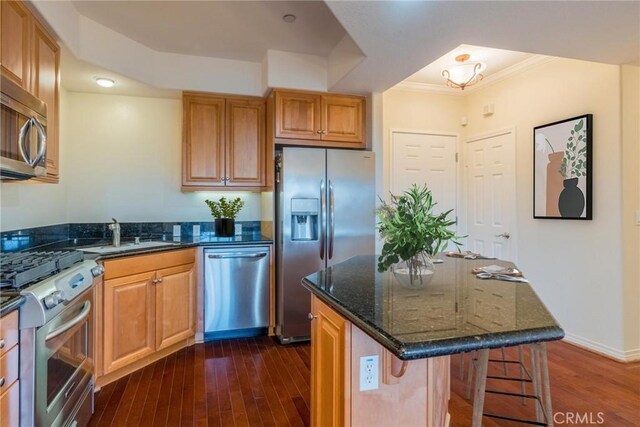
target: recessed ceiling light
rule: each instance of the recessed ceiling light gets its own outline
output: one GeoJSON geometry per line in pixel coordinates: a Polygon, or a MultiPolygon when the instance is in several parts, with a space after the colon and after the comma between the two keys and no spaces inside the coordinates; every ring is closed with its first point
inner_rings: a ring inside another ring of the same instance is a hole
{"type": "Polygon", "coordinates": [[[295,22],[296,18],[296,16],[292,14],[287,14],[282,17],[283,21],[287,23],[291,23],[295,22]]]}
{"type": "Polygon", "coordinates": [[[102,87],[109,88],[114,86],[115,85],[115,81],[111,79],[107,78],[100,77],[96,77],[95,80],[98,85],[102,87]]]}

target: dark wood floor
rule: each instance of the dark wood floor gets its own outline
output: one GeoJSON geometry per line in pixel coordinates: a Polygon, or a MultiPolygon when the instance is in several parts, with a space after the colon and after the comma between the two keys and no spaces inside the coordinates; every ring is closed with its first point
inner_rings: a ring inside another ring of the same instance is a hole
{"type": "MultiPolygon", "coordinates": [[[[215,342],[198,345],[182,350],[103,388],[96,396],[96,409],[91,426],[304,426],[309,424],[310,390],[310,358],[308,345],[281,346],[268,337],[215,342]]],[[[590,414],[595,426],[599,420],[598,411],[607,426],[640,426],[640,363],[621,364],[562,342],[549,343],[548,353],[553,401],[557,424],[585,425],[585,414],[590,414]],[[569,417],[582,422],[568,423],[569,417]]],[[[470,426],[472,403],[464,399],[465,383],[458,377],[460,356],[452,356],[452,392],[450,406],[453,427],[470,426]]],[[[487,394],[486,411],[531,418],[534,412],[532,402],[523,407],[519,399],[487,394]]],[[[485,426],[509,426],[515,423],[484,418],[485,426]]],[[[501,388],[517,391],[517,386],[499,384],[501,388]]],[[[515,358],[516,352],[508,352],[508,358],[515,358]]]]}

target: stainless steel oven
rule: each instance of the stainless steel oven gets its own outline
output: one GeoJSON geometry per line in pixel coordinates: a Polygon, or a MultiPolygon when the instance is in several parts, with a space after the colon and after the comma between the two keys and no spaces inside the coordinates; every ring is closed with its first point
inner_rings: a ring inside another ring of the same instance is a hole
{"type": "MultiPolygon", "coordinates": [[[[93,292],[92,288],[76,299],[61,313],[42,327],[34,330],[34,381],[26,381],[34,384],[34,401],[35,425],[44,426],[58,426],[75,422],[81,425],[85,424],[74,418],[72,413],[83,408],[75,408],[90,387],[92,391],[93,371],[93,292]]],[[[87,423],[92,413],[92,400],[87,400],[86,405],[90,405],[83,413],[88,414],[87,423]]]]}
{"type": "Polygon", "coordinates": [[[28,300],[20,309],[20,344],[21,426],[62,426],[79,427],[87,425],[93,412],[94,370],[93,350],[94,306],[94,277],[102,274],[102,268],[93,261],[85,261],[21,292],[28,300]]]}

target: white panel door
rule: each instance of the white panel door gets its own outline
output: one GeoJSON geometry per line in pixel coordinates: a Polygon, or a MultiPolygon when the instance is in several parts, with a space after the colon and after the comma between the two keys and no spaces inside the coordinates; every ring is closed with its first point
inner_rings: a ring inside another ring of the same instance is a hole
{"type": "Polygon", "coordinates": [[[516,257],[514,240],[515,218],[515,134],[510,131],[488,137],[466,141],[465,146],[465,193],[463,197],[465,203],[467,236],[466,241],[466,249],[486,256],[515,261],[516,257]]]}
{"type": "Polygon", "coordinates": [[[390,190],[392,194],[399,195],[413,184],[421,186],[426,184],[432,192],[434,199],[438,204],[434,210],[439,213],[452,209],[455,210],[449,217],[455,219],[456,211],[456,153],[457,137],[452,135],[442,135],[404,131],[393,131],[391,145],[391,167],[390,190]]]}

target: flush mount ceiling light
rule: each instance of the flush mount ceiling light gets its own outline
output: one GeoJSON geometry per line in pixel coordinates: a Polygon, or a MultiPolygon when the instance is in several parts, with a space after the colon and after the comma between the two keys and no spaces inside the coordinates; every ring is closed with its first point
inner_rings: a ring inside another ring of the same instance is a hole
{"type": "Polygon", "coordinates": [[[480,73],[486,69],[486,64],[479,62],[467,62],[471,56],[467,54],[460,54],[455,59],[458,64],[451,68],[451,70],[443,70],[442,75],[447,81],[447,85],[453,88],[459,88],[463,91],[465,87],[475,84],[481,80],[484,76],[480,73]]]}
{"type": "Polygon", "coordinates": [[[114,86],[115,85],[115,81],[111,79],[102,77],[96,77],[95,80],[98,85],[102,87],[109,88],[114,86]]]}
{"type": "Polygon", "coordinates": [[[292,23],[295,22],[296,18],[296,16],[292,14],[285,14],[282,18],[284,22],[288,23],[292,23]]]}

